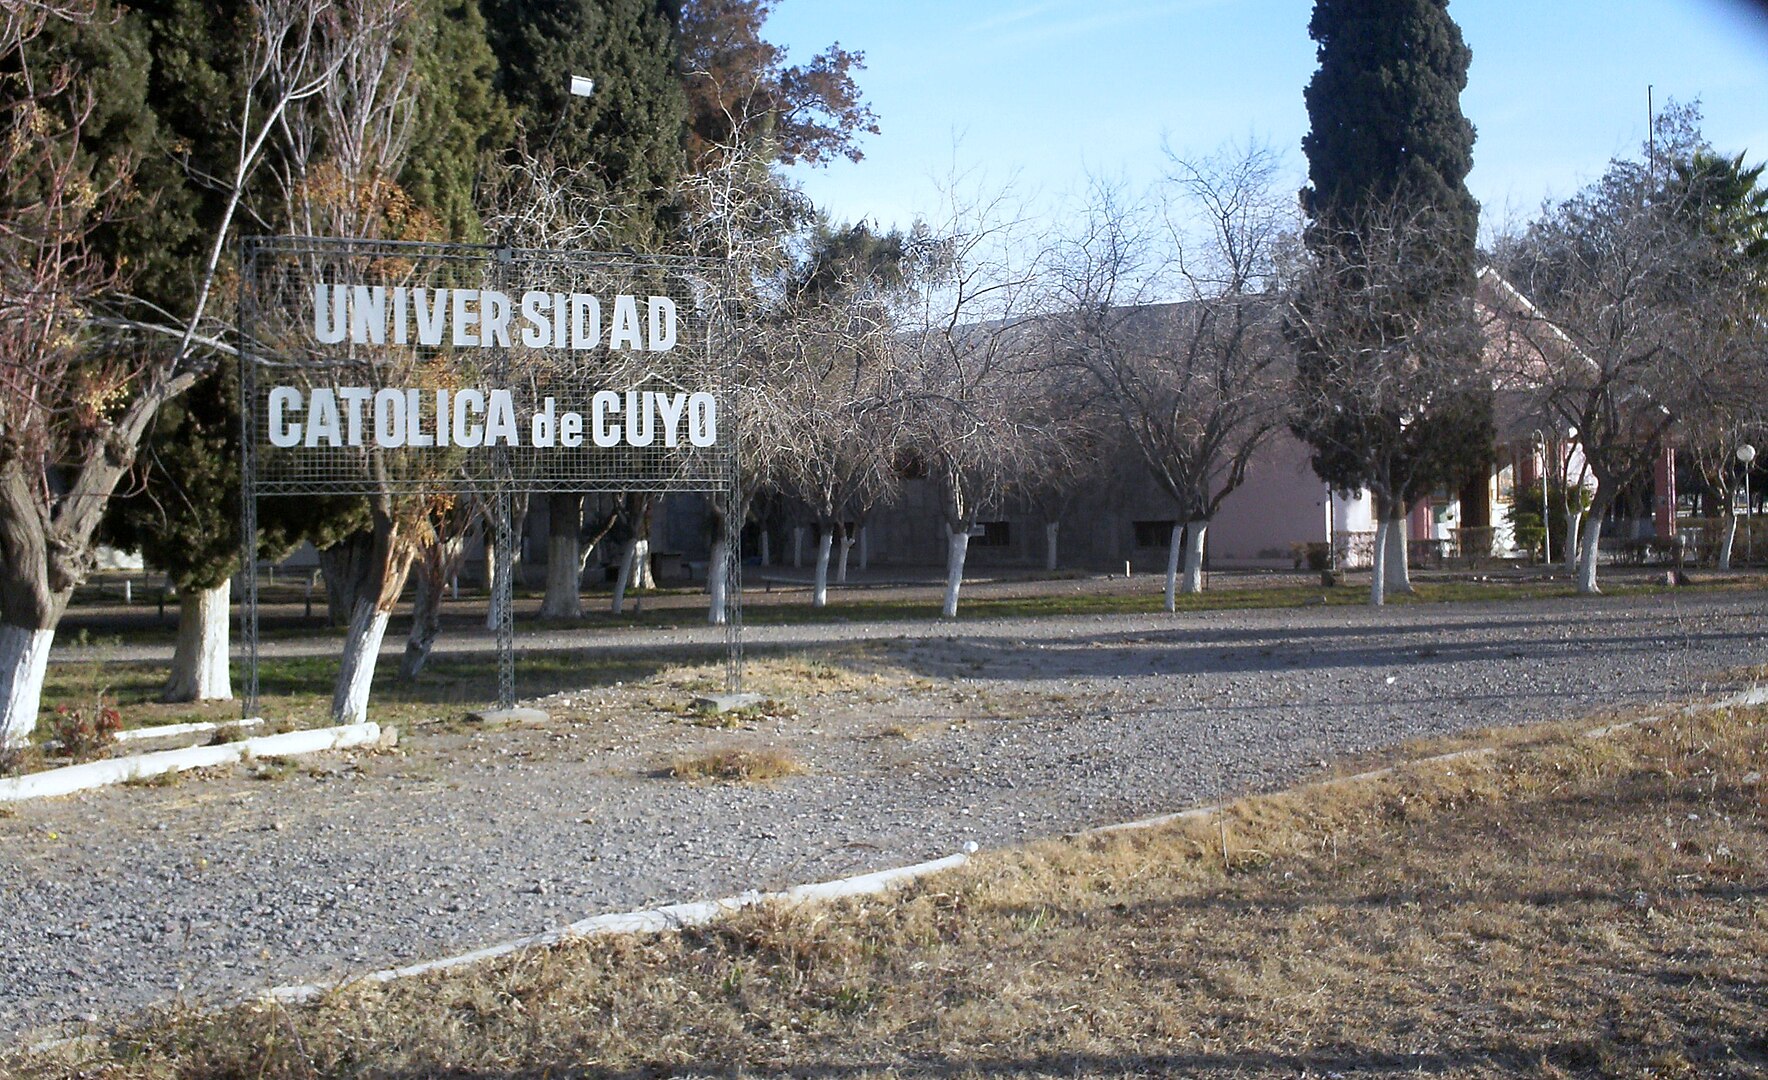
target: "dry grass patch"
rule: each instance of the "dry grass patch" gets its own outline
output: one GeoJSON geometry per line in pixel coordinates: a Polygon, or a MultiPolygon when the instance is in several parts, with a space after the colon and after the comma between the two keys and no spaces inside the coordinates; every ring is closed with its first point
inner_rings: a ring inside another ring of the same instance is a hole
{"type": "Polygon", "coordinates": [[[739,783],[764,782],[802,774],[807,769],[787,752],[771,749],[758,750],[733,748],[676,759],[667,768],[668,775],[674,778],[693,781],[717,781],[739,783]]]}
{"type": "MultiPolygon", "coordinates": [[[[878,643],[863,642],[811,655],[751,656],[744,662],[743,689],[773,698],[791,700],[807,699],[833,693],[879,691],[922,681],[891,659],[888,649],[878,643]]],[[[680,694],[699,694],[723,691],[725,672],[722,662],[674,668],[653,677],[649,684],[680,694]]]]}
{"type": "Polygon", "coordinates": [[[1750,1077],[1768,1072],[1768,794],[1768,724],[1755,712],[1662,721],[1597,741],[1572,736],[1436,766],[1411,766],[1380,778],[1234,803],[1223,819],[1001,852],[894,896],[833,906],[754,910],[702,931],[573,943],[523,954],[462,974],[342,991],[307,1009],[249,1006],[218,1015],[165,1015],[116,1037],[84,1061],[11,1061],[19,1075],[133,1078],[726,1075],[1013,1077],[1577,1076],[1750,1077]]]}

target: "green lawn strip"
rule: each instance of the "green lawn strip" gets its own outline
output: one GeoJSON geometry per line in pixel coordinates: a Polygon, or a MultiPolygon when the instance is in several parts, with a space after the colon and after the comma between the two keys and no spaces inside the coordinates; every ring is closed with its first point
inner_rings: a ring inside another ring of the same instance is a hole
{"type": "MultiPolygon", "coordinates": [[[[166,673],[165,663],[80,659],[51,664],[42,699],[46,714],[58,706],[88,707],[102,698],[122,707],[125,727],[236,718],[238,703],[162,704],[157,701],[166,673]]],[[[396,679],[397,663],[387,657],[378,665],[372,697],[374,717],[397,721],[434,716],[440,711],[466,712],[496,697],[495,657],[489,654],[437,656],[415,684],[402,686],[396,679]]],[[[522,650],[516,666],[518,697],[530,697],[604,684],[637,672],[649,674],[684,659],[682,649],[671,650],[652,659],[616,658],[568,648],[557,650],[522,650]]],[[[336,657],[265,657],[260,660],[262,714],[306,725],[325,721],[337,667],[336,657]]],[[[1071,616],[1160,614],[1164,607],[1161,593],[1076,594],[974,599],[960,606],[961,621],[1071,616]]],[[[756,605],[745,610],[745,622],[753,626],[807,626],[823,624],[934,620],[939,612],[937,600],[840,600],[818,610],[807,605],[756,605]]],[[[1359,587],[1267,586],[1215,590],[1176,598],[1180,613],[1367,604],[1367,590],[1359,587]]],[[[1575,596],[1571,584],[1552,582],[1445,582],[1418,582],[1415,594],[1391,597],[1393,605],[1531,601],[1575,596]]],[[[520,621],[518,632],[700,625],[682,609],[654,609],[620,617],[596,610],[579,620],[520,621]]],[[[1729,581],[1674,587],[1652,584],[1614,584],[1606,587],[1605,596],[1651,596],[1698,590],[1757,589],[1755,581],[1729,581]]],[[[341,640],[341,630],[286,628],[265,640],[341,640]]],[[[388,637],[395,641],[404,631],[394,624],[388,637]]]]}
{"type": "MultiPolygon", "coordinates": [[[[163,703],[158,700],[167,674],[164,663],[79,661],[50,666],[43,694],[45,722],[56,706],[85,707],[102,699],[120,709],[126,729],[196,721],[236,720],[241,712],[239,702],[163,703]]],[[[405,685],[397,680],[397,663],[387,658],[377,665],[369,717],[383,723],[409,723],[421,719],[459,717],[496,699],[497,668],[494,654],[437,655],[417,682],[405,685]]],[[[516,665],[516,693],[521,699],[644,678],[685,661],[690,650],[671,649],[647,659],[643,654],[611,658],[599,652],[566,649],[523,652],[516,665]]],[[[263,657],[260,662],[260,713],[268,722],[310,726],[329,723],[329,705],[339,661],[332,657],[263,657]]],[[[241,672],[235,669],[235,693],[239,692],[241,672]]],[[[39,734],[47,733],[47,722],[39,725],[39,734]]]]}

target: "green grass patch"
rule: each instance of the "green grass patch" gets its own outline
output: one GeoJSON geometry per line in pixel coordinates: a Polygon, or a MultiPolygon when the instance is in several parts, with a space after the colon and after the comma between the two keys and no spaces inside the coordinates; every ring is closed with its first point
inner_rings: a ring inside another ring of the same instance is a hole
{"type": "MultiPolygon", "coordinates": [[[[102,696],[121,711],[126,729],[194,721],[223,721],[239,716],[238,701],[169,704],[158,701],[166,678],[166,665],[158,662],[80,662],[50,665],[42,700],[46,719],[57,705],[93,702],[102,696]]],[[[370,702],[370,718],[383,722],[409,722],[431,718],[455,718],[481,707],[497,697],[497,662],[494,655],[436,656],[416,683],[399,683],[396,661],[385,657],[377,666],[370,702]]],[[[678,650],[654,659],[610,657],[578,650],[522,651],[516,664],[516,695],[526,698],[645,678],[682,662],[678,650]]],[[[260,711],[265,717],[304,726],[329,722],[329,706],[339,662],[335,657],[267,657],[260,659],[260,711]]],[[[233,671],[236,694],[243,671],[233,671]]]]}
{"type": "MultiPolygon", "coordinates": [[[[1132,593],[1082,593],[1019,597],[960,599],[959,619],[1028,618],[1082,615],[1151,614],[1164,611],[1164,594],[1158,589],[1132,593]]],[[[1220,588],[1176,597],[1175,606],[1179,612],[1294,608],[1308,606],[1363,606],[1369,600],[1367,583],[1328,587],[1309,585],[1220,588]]],[[[941,606],[939,600],[853,600],[839,600],[819,609],[804,605],[750,605],[743,614],[749,625],[787,625],[837,621],[884,621],[938,618],[941,606]]],[[[1389,596],[1390,604],[1520,601],[1575,596],[1573,585],[1555,582],[1449,582],[1415,583],[1415,594],[1389,596]]],[[[1604,588],[1607,595],[1648,594],[1671,591],[1668,587],[1655,585],[1618,585],[1604,588]]],[[[1724,586],[1682,586],[1682,590],[1724,586]]]]}

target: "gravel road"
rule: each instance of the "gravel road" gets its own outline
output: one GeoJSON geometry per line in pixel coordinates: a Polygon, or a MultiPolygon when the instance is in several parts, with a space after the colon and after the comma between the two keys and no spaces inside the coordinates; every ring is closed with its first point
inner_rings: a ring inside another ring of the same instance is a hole
{"type": "MultiPolygon", "coordinates": [[[[721,731],[693,725],[674,709],[686,694],[661,682],[591,689],[549,701],[552,723],[497,732],[422,729],[391,754],[331,755],[261,778],[243,766],[160,786],[132,786],[19,805],[0,821],[0,1034],[13,1037],[177,997],[201,999],[437,957],[597,913],[828,878],[949,854],[971,839],[990,847],[1296,782],[1341,759],[1424,737],[1698,695],[1738,683],[1741,668],[1763,662],[1768,623],[1762,592],[1734,590],[1604,599],[1121,616],[757,628],[750,640],[844,650],[794,704],[797,714],[721,731]],[[734,746],[782,748],[808,771],[767,785],[688,784],[661,771],[679,754],[734,746]]],[[[635,640],[713,641],[703,630],[656,631],[635,640]]]]}

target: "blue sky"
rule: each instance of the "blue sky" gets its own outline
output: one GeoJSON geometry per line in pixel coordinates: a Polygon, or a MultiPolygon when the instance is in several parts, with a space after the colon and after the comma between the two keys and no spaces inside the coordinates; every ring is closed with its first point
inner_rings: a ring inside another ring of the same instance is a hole
{"type": "MultiPolygon", "coordinates": [[[[1299,142],[1308,125],[1301,93],[1314,68],[1314,45],[1306,36],[1311,0],[780,0],[766,31],[801,60],[834,40],[867,56],[859,81],[880,119],[882,134],[866,140],[864,161],[796,171],[806,191],[838,219],[905,225],[934,202],[935,176],[979,169],[992,184],[1011,180],[1026,198],[1046,205],[1080,186],[1089,172],[1146,184],[1163,169],[1163,143],[1186,155],[1206,155],[1228,140],[1263,139],[1281,151],[1298,187],[1306,172],[1299,142]]],[[[1452,0],[1450,8],[1474,54],[1462,108],[1479,130],[1469,187],[1486,208],[1488,226],[1506,216],[1525,221],[1546,197],[1564,196],[1599,174],[1610,157],[1632,154],[1645,137],[1647,85],[1654,85],[1656,101],[1702,99],[1708,138],[1719,148],[1768,158],[1768,7],[1735,0],[1452,0]]]]}

